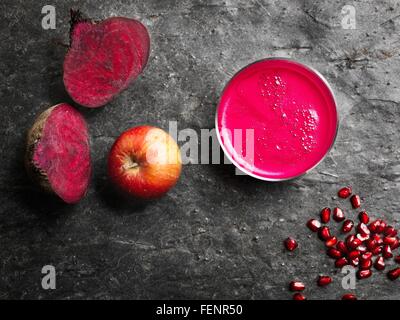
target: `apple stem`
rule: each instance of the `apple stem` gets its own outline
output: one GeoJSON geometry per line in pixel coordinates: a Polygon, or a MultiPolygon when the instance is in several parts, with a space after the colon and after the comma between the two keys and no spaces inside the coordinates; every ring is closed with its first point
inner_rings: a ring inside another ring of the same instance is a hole
{"type": "Polygon", "coordinates": [[[137,168],[138,166],[139,168],[139,164],[131,160],[129,161],[123,165],[123,169],[126,171],[137,168]]]}

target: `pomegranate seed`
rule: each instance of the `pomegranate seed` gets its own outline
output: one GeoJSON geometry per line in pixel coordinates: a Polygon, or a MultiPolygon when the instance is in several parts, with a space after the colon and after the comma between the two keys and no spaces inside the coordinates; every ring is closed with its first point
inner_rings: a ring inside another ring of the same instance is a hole
{"type": "Polygon", "coordinates": [[[372,271],[370,269],[367,269],[363,270],[359,270],[357,273],[357,278],[360,279],[364,279],[368,278],[372,275],[372,271]]]}
{"type": "Polygon", "coordinates": [[[366,253],[362,254],[361,259],[366,260],[370,260],[372,257],[373,256],[371,252],[364,252],[366,253]]]}
{"type": "Polygon", "coordinates": [[[377,245],[379,245],[383,244],[383,240],[382,239],[378,234],[374,234],[373,236],[372,234],[372,238],[376,241],[377,245]]]}
{"type": "Polygon", "coordinates": [[[353,249],[355,249],[359,247],[362,243],[361,239],[355,238],[353,240],[348,243],[347,244],[348,248],[353,249]]]}
{"type": "Polygon", "coordinates": [[[368,239],[365,243],[367,247],[370,251],[377,247],[378,245],[376,241],[377,240],[372,239],[368,239]]]}
{"type": "Polygon", "coordinates": [[[343,268],[342,267],[349,264],[348,260],[344,257],[342,257],[340,258],[335,261],[335,267],[339,268],[343,268]]]}
{"type": "Polygon", "coordinates": [[[391,226],[387,226],[384,231],[384,235],[387,237],[394,237],[396,236],[398,232],[395,228],[391,226]]]}
{"type": "Polygon", "coordinates": [[[375,261],[374,265],[375,269],[380,270],[386,269],[385,268],[385,264],[384,260],[382,256],[378,257],[377,258],[375,261]]]}
{"type": "Polygon", "coordinates": [[[294,281],[290,282],[290,283],[289,287],[291,291],[303,291],[305,289],[305,285],[302,282],[298,281],[294,281]]]}
{"type": "Polygon", "coordinates": [[[360,195],[353,195],[350,199],[352,205],[354,209],[356,209],[360,207],[361,205],[361,200],[359,196],[360,195]]]}
{"type": "Polygon", "coordinates": [[[348,220],[344,221],[344,222],[342,226],[342,231],[343,233],[347,233],[351,231],[354,225],[353,221],[349,220],[348,220]]]}
{"type": "Polygon", "coordinates": [[[358,214],[360,215],[358,216],[361,223],[366,224],[370,223],[369,222],[369,217],[367,213],[368,212],[362,211],[358,214]]]}
{"type": "Polygon", "coordinates": [[[332,237],[327,240],[326,241],[325,243],[326,247],[331,247],[335,246],[337,242],[337,238],[334,236],[332,237]]]}
{"type": "Polygon", "coordinates": [[[362,235],[358,233],[356,236],[357,238],[363,242],[369,239],[370,237],[370,235],[362,235]]]}
{"type": "Polygon", "coordinates": [[[357,230],[362,236],[366,236],[368,235],[369,237],[370,233],[370,230],[369,230],[367,225],[363,223],[359,223],[357,226],[357,230]]]}
{"type": "Polygon", "coordinates": [[[331,283],[332,282],[332,278],[328,276],[319,276],[318,280],[317,281],[318,286],[325,286],[331,283]]]}
{"type": "Polygon", "coordinates": [[[298,243],[293,238],[289,237],[284,241],[284,244],[287,250],[292,251],[294,250],[298,247],[298,243]]]}
{"type": "Polygon", "coordinates": [[[357,247],[357,249],[360,253],[361,255],[367,252],[367,250],[366,246],[362,245],[361,245],[357,247]]]}
{"type": "Polygon", "coordinates": [[[365,260],[361,259],[360,264],[360,268],[363,270],[370,269],[372,265],[372,261],[370,258],[369,260],[365,260]]]}
{"type": "Polygon", "coordinates": [[[360,256],[360,252],[358,250],[354,250],[350,252],[349,251],[348,258],[351,260],[353,260],[360,256]]]}
{"type": "Polygon", "coordinates": [[[329,248],[331,249],[328,249],[327,254],[332,258],[337,259],[342,257],[342,253],[338,250],[333,248],[329,248]]]}
{"type": "Polygon", "coordinates": [[[343,210],[337,207],[336,206],[333,210],[333,218],[336,222],[340,222],[344,220],[345,218],[345,214],[344,216],[343,210]]]}
{"type": "Polygon", "coordinates": [[[380,222],[377,228],[377,233],[383,233],[386,228],[387,225],[385,224],[387,223],[382,220],[380,220],[380,222]]]}
{"type": "Polygon", "coordinates": [[[349,197],[352,193],[352,188],[348,186],[342,188],[338,191],[338,195],[340,198],[344,198],[344,199],[349,197]]]}
{"type": "Polygon", "coordinates": [[[344,294],[341,299],[344,300],[357,300],[357,298],[354,294],[348,293],[346,294],[344,294]]]}
{"type": "Polygon", "coordinates": [[[319,229],[319,236],[322,240],[326,241],[327,240],[331,237],[331,235],[329,227],[325,226],[324,226],[319,229]]]}
{"type": "Polygon", "coordinates": [[[400,248],[400,242],[399,238],[396,237],[396,241],[391,245],[391,249],[394,250],[398,248],[399,246],[400,248]]]}
{"type": "Polygon", "coordinates": [[[393,269],[388,272],[388,274],[387,274],[389,279],[393,281],[397,279],[398,277],[399,279],[400,273],[400,269],[399,267],[394,269],[393,269]]]}
{"type": "Polygon", "coordinates": [[[338,250],[344,254],[347,254],[348,250],[347,251],[347,247],[344,241],[338,241],[336,246],[337,250],[338,250]]]}
{"type": "Polygon", "coordinates": [[[376,233],[378,228],[380,224],[380,220],[376,220],[372,222],[368,225],[369,230],[374,233],[376,233]]]}
{"type": "Polygon", "coordinates": [[[299,301],[306,300],[305,296],[302,294],[298,292],[293,295],[293,300],[297,300],[299,301]]]}
{"type": "Polygon", "coordinates": [[[356,237],[354,234],[350,234],[346,236],[345,240],[346,244],[347,244],[354,240],[356,237]]]}
{"type": "Polygon", "coordinates": [[[345,240],[346,244],[347,247],[349,248],[354,239],[355,239],[357,238],[353,235],[348,235],[345,240]]]}
{"type": "Polygon", "coordinates": [[[379,247],[376,247],[373,249],[371,251],[374,256],[379,255],[382,251],[382,247],[378,246],[379,247]]]}
{"type": "Polygon", "coordinates": [[[320,218],[322,223],[328,223],[330,221],[331,209],[326,207],[322,209],[320,213],[320,218]]]}
{"type": "Polygon", "coordinates": [[[393,257],[392,251],[390,246],[389,245],[385,245],[384,247],[383,245],[383,250],[382,254],[385,259],[388,259],[393,257]]]}
{"type": "Polygon", "coordinates": [[[383,239],[383,243],[391,246],[392,245],[397,241],[396,237],[384,237],[383,239]]]}
{"type": "Polygon", "coordinates": [[[357,267],[359,264],[359,258],[354,258],[356,259],[353,259],[349,261],[350,263],[350,265],[354,266],[352,267],[357,267]]]}
{"type": "Polygon", "coordinates": [[[318,220],[314,219],[310,219],[307,223],[307,227],[312,231],[315,232],[319,230],[321,226],[321,224],[318,220]]]}
{"type": "Polygon", "coordinates": [[[394,260],[395,262],[400,264],[400,255],[399,255],[395,257],[394,260]]]}

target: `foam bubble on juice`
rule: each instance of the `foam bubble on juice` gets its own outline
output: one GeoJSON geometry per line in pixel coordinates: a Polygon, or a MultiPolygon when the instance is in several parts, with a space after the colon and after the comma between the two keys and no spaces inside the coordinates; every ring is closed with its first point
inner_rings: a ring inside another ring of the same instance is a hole
{"type": "MultiPolygon", "coordinates": [[[[281,122],[282,126],[280,130],[289,131],[292,137],[287,138],[274,145],[277,152],[286,151],[297,154],[295,158],[299,158],[302,154],[310,152],[316,144],[316,142],[312,133],[317,129],[318,121],[318,115],[312,105],[304,105],[298,106],[296,100],[287,101],[286,92],[287,94],[287,84],[278,73],[268,75],[265,73],[261,73],[259,78],[258,85],[260,93],[263,98],[266,107],[269,107],[276,115],[276,121],[281,122]],[[292,148],[292,145],[297,142],[301,144],[302,148],[298,149],[292,148]]],[[[267,147],[267,140],[273,141],[277,140],[267,136],[266,128],[264,127],[260,137],[258,139],[263,141],[262,146],[267,147]]],[[[262,160],[261,155],[258,159],[262,160]]]]}

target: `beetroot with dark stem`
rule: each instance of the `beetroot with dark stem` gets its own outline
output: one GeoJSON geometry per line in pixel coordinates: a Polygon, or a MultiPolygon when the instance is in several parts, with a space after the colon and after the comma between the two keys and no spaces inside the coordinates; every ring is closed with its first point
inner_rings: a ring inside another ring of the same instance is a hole
{"type": "Polygon", "coordinates": [[[76,203],[84,196],[88,187],[91,171],[91,164],[88,132],[86,122],[79,112],[65,102],[52,107],[43,112],[36,120],[33,126],[28,133],[26,154],[25,161],[27,170],[31,177],[36,181],[48,192],[55,194],[67,203],[76,203]]]}
{"type": "Polygon", "coordinates": [[[71,10],[71,18],[70,47],[64,61],[64,81],[65,87],[72,99],[80,105],[92,108],[100,107],[112,100],[115,96],[128,87],[130,83],[136,79],[146,66],[150,50],[150,38],[146,27],[139,21],[123,17],[112,17],[99,22],[95,22],[89,19],[84,19],[79,11],[71,10]]]}

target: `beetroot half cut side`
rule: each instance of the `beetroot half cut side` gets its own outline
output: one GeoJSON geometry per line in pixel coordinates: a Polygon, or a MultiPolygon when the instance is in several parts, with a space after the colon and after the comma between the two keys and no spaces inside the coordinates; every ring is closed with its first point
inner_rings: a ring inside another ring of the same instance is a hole
{"type": "Polygon", "coordinates": [[[113,17],[97,22],[83,18],[79,12],[71,10],[71,18],[70,47],[66,55],[63,66],[64,72],[63,79],[66,90],[75,102],[85,107],[96,108],[104,105],[109,102],[122,91],[141,74],[147,63],[150,50],[150,36],[145,26],[137,20],[123,17],[113,17]]]}
{"type": "Polygon", "coordinates": [[[28,133],[26,155],[25,163],[29,174],[42,188],[51,193],[55,194],[67,203],[75,203],[85,196],[88,187],[91,174],[91,162],[88,129],[85,121],[81,114],[75,109],[66,103],[62,103],[52,107],[43,112],[37,119],[28,133]]]}

